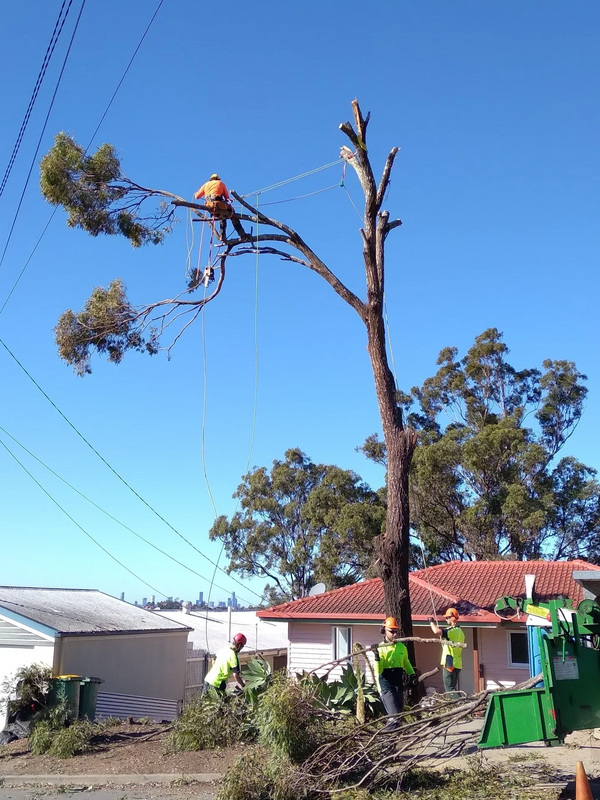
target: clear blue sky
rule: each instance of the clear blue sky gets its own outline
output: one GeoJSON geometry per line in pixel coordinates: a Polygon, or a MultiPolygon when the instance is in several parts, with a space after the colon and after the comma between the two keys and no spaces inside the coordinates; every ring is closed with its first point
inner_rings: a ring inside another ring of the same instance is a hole
{"type": "MultiPolygon", "coordinates": [[[[115,143],[127,173],[140,182],[189,196],[215,170],[237,191],[245,193],[334,161],[344,140],[337,126],[350,117],[353,97],[372,113],[369,151],[378,170],[392,145],[401,146],[387,207],[405,222],[389,239],[387,300],[394,354],[401,386],[408,389],[433,373],[440,348],[455,344],[463,354],[476,335],[492,325],[503,331],[517,368],[540,366],[543,358],[572,359],[588,377],[589,397],[584,417],[567,450],[598,469],[600,374],[598,362],[599,166],[599,4],[594,0],[566,4],[561,0],[424,2],[307,2],[277,6],[262,0],[225,6],[193,0],[166,0],[94,143],[115,143]]],[[[219,553],[207,536],[213,517],[202,469],[203,356],[200,325],[189,331],[169,360],[130,354],[118,368],[95,359],[93,375],[80,380],[57,356],[51,330],[64,308],[80,308],[93,287],[122,276],[136,304],[175,294],[185,286],[186,239],[183,223],[163,246],[133,251],[125,241],[93,238],[67,228],[60,210],[0,319],[0,335],[68,417],[140,494],[212,559],[219,553]]],[[[315,459],[355,469],[376,487],[384,476],[353,449],[380,427],[363,331],[358,318],[317,276],[300,267],[262,257],[259,268],[257,427],[251,465],[266,465],[295,445],[315,459]]],[[[206,465],[218,512],[230,515],[236,503],[231,498],[248,461],[254,405],[254,258],[232,261],[222,296],[207,309],[206,465]]],[[[152,593],[96,549],[2,450],[0,457],[1,537],[0,584],[96,587],[134,600],[152,593]]],[[[1,425],[65,478],[122,521],[210,579],[213,568],[145,508],[82,443],[2,349],[1,425]]],[[[56,132],[66,130],[86,145],[155,7],[155,0],[88,0],[42,145],[46,153],[56,132]]],[[[0,34],[0,72],[3,76],[0,172],[4,172],[60,6],[59,0],[34,0],[5,6],[0,34]]],[[[85,529],[163,594],[191,598],[209,585],[151,550],[96,511],[11,444],[30,470],[85,529]]],[[[322,257],[358,294],[364,285],[358,219],[344,191],[339,188],[269,210],[297,228],[322,257]]],[[[81,0],[75,1],[0,205],[0,243],[3,248],[81,0]]],[[[32,179],[0,275],[0,306],[19,274],[50,213],[32,179]]],[[[262,197],[261,202],[281,200],[335,184],[342,170],[336,167],[262,197]]],[[[229,591],[237,586],[221,573],[216,582],[229,591]]],[[[353,175],[347,185],[357,203],[361,198],[353,175]]],[[[213,589],[213,600],[226,599],[225,590],[213,589]]]]}

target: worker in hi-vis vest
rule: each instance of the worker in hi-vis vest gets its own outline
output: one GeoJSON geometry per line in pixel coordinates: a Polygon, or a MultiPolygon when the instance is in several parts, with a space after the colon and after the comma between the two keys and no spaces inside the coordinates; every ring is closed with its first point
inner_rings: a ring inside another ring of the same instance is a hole
{"type": "Polygon", "coordinates": [[[219,694],[224,695],[228,679],[232,675],[239,686],[243,688],[245,684],[240,674],[239,653],[245,645],[247,641],[246,636],[241,633],[237,633],[233,638],[231,646],[224,648],[217,652],[214,664],[205,677],[203,689],[203,694],[211,689],[215,689],[219,694]]]}
{"type": "Polygon", "coordinates": [[[459,677],[462,666],[462,648],[452,646],[452,642],[465,643],[465,634],[458,624],[459,614],[455,608],[449,608],[445,613],[445,619],[448,626],[447,629],[440,628],[432,616],[428,620],[433,632],[441,636],[443,642],[441,662],[444,688],[445,692],[455,693],[457,688],[459,677]]]}
{"type": "MultiPolygon", "coordinates": [[[[384,641],[373,647],[375,663],[375,670],[377,677],[379,693],[387,715],[394,715],[402,712],[404,705],[404,674],[408,674],[408,686],[414,686],[419,682],[409,658],[406,646],[401,642],[396,641],[399,629],[396,619],[392,617],[387,617],[381,630],[384,635],[384,641]]],[[[385,727],[393,727],[398,724],[398,720],[390,720],[385,727]]]]}

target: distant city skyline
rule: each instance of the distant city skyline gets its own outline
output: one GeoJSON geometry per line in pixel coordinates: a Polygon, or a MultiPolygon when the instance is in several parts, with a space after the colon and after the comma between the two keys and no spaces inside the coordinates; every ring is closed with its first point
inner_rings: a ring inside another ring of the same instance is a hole
{"type": "MultiPolygon", "coordinates": [[[[199,591],[197,601],[188,600],[178,596],[167,596],[165,600],[156,601],[156,595],[151,595],[148,597],[142,597],[140,602],[138,599],[128,600],[126,596],[126,592],[122,591],[120,595],[122,601],[131,603],[136,606],[142,607],[153,606],[159,606],[161,602],[167,602],[180,603],[189,602],[196,606],[204,606],[204,591],[199,591]]],[[[234,610],[246,607],[240,604],[235,592],[232,592],[230,597],[226,600],[212,600],[208,602],[208,608],[226,608],[230,607],[234,610]]]]}

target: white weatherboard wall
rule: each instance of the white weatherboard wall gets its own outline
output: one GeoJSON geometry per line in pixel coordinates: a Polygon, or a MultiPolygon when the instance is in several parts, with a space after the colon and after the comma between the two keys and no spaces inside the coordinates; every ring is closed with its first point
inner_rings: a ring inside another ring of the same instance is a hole
{"type": "MultiPolygon", "coordinates": [[[[506,628],[480,630],[479,634],[480,644],[479,661],[484,667],[484,676],[486,689],[509,688],[529,678],[529,668],[511,667],[509,663],[508,638],[506,628]]],[[[524,625],[521,630],[525,631],[524,625]]]]}
{"type": "Polygon", "coordinates": [[[331,628],[331,624],[309,623],[291,621],[288,625],[289,650],[288,655],[288,669],[291,674],[307,672],[333,659],[333,648],[331,628]]]}
{"type": "Polygon", "coordinates": [[[2,684],[13,677],[17,669],[37,663],[52,667],[54,647],[54,641],[51,637],[15,623],[0,614],[0,723],[4,720],[5,711],[3,702],[6,698],[2,690],[2,684]]]}

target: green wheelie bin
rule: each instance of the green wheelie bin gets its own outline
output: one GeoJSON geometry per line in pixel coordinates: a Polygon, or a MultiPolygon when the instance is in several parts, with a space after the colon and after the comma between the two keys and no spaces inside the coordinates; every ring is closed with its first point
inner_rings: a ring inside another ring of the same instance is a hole
{"type": "Polygon", "coordinates": [[[72,720],[77,719],[79,715],[81,676],[69,675],[65,675],[52,678],[48,701],[49,707],[56,707],[62,702],[66,702],[68,719],[72,720]]]}
{"type": "Polygon", "coordinates": [[[79,712],[79,718],[85,718],[91,721],[95,719],[99,687],[103,680],[95,677],[85,677],[80,679],[79,712]]]}

